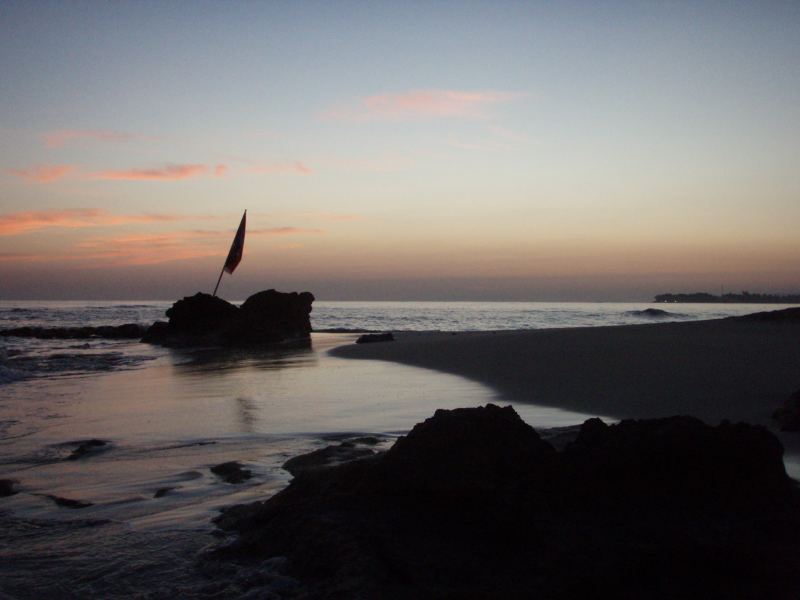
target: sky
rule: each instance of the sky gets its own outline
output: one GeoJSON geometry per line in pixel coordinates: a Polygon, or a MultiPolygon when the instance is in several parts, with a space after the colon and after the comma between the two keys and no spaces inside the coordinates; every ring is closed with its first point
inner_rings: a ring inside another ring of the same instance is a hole
{"type": "Polygon", "coordinates": [[[249,211],[244,257],[235,274],[223,278],[219,295],[240,300],[261,289],[310,290],[321,300],[444,300],[643,301],[659,293],[705,291],[800,293],[800,2],[775,2],[59,2],[1,0],[0,22],[0,299],[171,299],[213,289],[243,211],[249,211]]]}

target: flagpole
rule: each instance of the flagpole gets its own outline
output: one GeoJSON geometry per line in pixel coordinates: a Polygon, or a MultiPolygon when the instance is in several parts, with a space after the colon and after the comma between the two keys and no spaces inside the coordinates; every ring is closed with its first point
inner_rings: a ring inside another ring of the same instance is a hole
{"type": "Polygon", "coordinates": [[[213,292],[212,297],[215,297],[223,275],[226,270],[232,274],[240,262],[242,257],[245,234],[246,214],[247,211],[245,210],[233,241],[213,292]]]}
{"type": "Polygon", "coordinates": [[[221,271],[216,285],[213,292],[212,296],[216,296],[217,290],[219,286],[222,277],[224,273],[224,264],[223,267],[221,271]]]}

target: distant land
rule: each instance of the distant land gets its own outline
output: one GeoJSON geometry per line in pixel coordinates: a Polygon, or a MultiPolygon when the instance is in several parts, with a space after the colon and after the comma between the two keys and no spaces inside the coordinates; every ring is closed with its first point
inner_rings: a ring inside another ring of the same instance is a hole
{"type": "Polygon", "coordinates": [[[784,295],[751,293],[747,291],[739,293],[729,293],[721,295],[715,295],[705,292],[686,293],[674,294],[670,293],[657,295],[655,297],[655,302],[660,303],[757,303],[784,304],[800,304],[800,294],[784,295]]]}

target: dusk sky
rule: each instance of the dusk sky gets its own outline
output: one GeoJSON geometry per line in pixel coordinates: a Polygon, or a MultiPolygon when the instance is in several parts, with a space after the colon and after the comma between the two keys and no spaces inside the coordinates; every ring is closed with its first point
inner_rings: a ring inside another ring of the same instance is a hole
{"type": "Polygon", "coordinates": [[[219,295],[237,300],[262,289],[309,290],[322,299],[646,300],[661,292],[720,291],[800,292],[800,2],[391,2],[1,2],[0,23],[0,298],[167,299],[212,290],[244,208],[249,212],[244,258],[234,275],[224,277],[219,295]]]}

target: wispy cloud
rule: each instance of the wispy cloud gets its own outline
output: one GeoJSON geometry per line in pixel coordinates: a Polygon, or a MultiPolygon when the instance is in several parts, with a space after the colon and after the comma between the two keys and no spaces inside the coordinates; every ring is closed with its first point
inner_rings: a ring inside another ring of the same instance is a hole
{"type": "MultiPolygon", "coordinates": [[[[185,230],[151,234],[133,234],[97,237],[85,240],[76,245],[83,258],[103,259],[118,265],[145,265],[213,256],[222,257],[227,251],[229,240],[232,236],[232,232],[227,230],[185,230]]],[[[287,226],[248,230],[247,235],[287,236],[325,233],[320,229],[311,229],[287,226]]]]}
{"type": "Polygon", "coordinates": [[[97,237],[85,240],[76,245],[79,252],[76,256],[80,258],[99,260],[118,265],[145,265],[221,255],[224,251],[218,242],[222,232],[210,231],[173,231],[157,234],[141,234],[97,237]]]}
{"type": "Polygon", "coordinates": [[[325,118],[347,120],[401,120],[443,118],[484,118],[488,116],[488,107],[494,105],[511,101],[522,96],[520,93],[504,91],[416,90],[399,93],[385,93],[359,98],[354,105],[329,109],[322,114],[325,118]]]}
{"type": "MultiPolygon", "coordinates": [[[[110,170],[95,172],[91,177],[95,179],[106,180],[154,181],[165,181],[182,180],[207,175],[211,170],[208,166],[200,164],[169,164],[162,167],[142,169],[110,170]]],[[[213,170],[218,174],[224,174],[225,165],[217,165],[213,170]],[[220,172],[220,167],[224,169],[220,172]]]]}
{"type": "Polygon", "coordinates": [[[322,222],[326,223],[347,222],[362,221],[366,218],[361,215],[349,213],[337,213],[321,211],[301,212],[283,212],[265,213],[254,211],[248,214],[252,217],[264,221],[274,222],[277,221],[298,221],[310,223],[318,223],[322,222]]]}
{"type": "Polygon", "coordinates": [[[0,214],[0,235],[5,236],[25,233],[53,227],[70,228],[80,228],[121,225],[135,223],[148,223],[167,222],[208,217],[191,217],[176,215],[154,214],[126,215],[116,215],[98,208],[79,208],[59,210],[28,211],[0,214]]]}
{"type": "Polygon", "coordinates": [[[309,175],[313,172],[311,168],[301,161],[287,161],[267,164],[253,165],[247,169],[248,172],[256,174],[288,174],[309,175]]]}
{"type": "Polygon", "coordinates": [[[41,137],[46,148],[59,148],[71,142],[76,141],[115,142],[121,142],[136,139],[142,137],[133,134],[109,130],[87,130],[61,129],[47,132],[41,137]]]}
{"type": "MultiPolygon", "coordinates": [[[[80,179],[120,181],[172,181],[189,179],[209,175],[220,177],[227,175],[229,171],[228,166],[224,164],[219,164],[211,166],[202,164],[167,164],[161,167],[106,170],[88,172],[79,170],[75,165],[42,165],[19,169],[7,169],[8,173],[31,182],[40,183],[51,183],[68,176],[73,176],[80,179]]],[[[287,172],[300,170],[305,174],[311,171],[301,163],[296,163],[296,166],[284,167],[287,172]]]]}
{"type": "Polygon", "coordinates": [[[75,167],[71,165],[61,165],[43,165],[35,166],[23,169],[8,169],[7,172],[28,181],[39,183],[51,183],[75,172],[75,167]]]}
{"type": "Polygon", "coordinates": [[[36,254],[16,253],[10,252],[12,253],[0,253],[0,263],[7,262],[13,263],[38,262],[42,262],[51,259],[51,255],[45,254],[36,254]]]}
{"type": "MultiPolygon", "coordinates": [[[[68,262],[93,261],[94,266],[104,266],[147,265],[209,257],[224,257],[233,236],[233,230],[213,230],[188,229],[156,232],[127,233],[88,237],[56,253],[0,253],[0,262],[68,262]]],[[[35,213],[21,213],[0,216],[0,235],[10,235],[39,228],[55,226],[74,227],[88,227],[98,225],[114,225],[215,217],[189,217],[174,215],[112,215],[96,209],[76,209],[71,211],[48,211],[43,215],[35,213]]],[[[286,226],[256,228],[248,230],[248,236],[275,236],[292,240],[275,247],[286,248],[298,248],[303,246],[293,241],[291,236],[325,234],[323,229],[286,226]]]]}
{"type": "Polygon", "coordinates": [[[251,235],[264,235],[275,236],[294,235],[317,234],[323,234],[326,232],[322,229],[314,228],[303,228],[288,226],[281,227],[277,227],[256,229],[249,230],[247,233],[251,235]]]}

